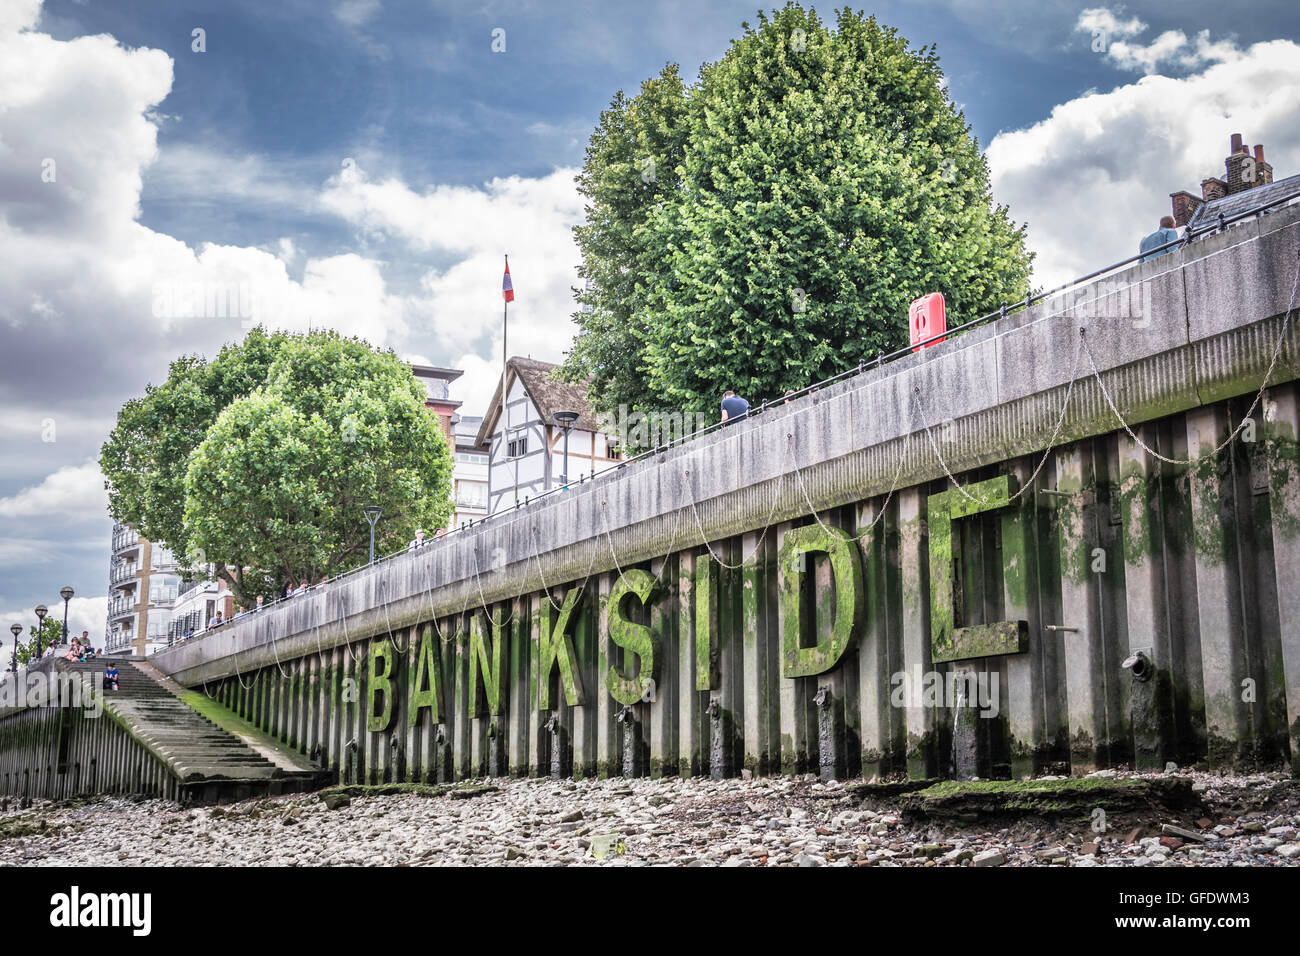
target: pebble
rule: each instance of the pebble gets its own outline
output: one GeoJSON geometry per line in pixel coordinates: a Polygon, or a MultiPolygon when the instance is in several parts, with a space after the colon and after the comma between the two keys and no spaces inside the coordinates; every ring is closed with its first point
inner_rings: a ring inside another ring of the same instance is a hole
{"type": "Polygon", "coordinates": [[[815,778],[582,780],[493,779],[499,790],[466,800],[408,795],[359,796],[325,803],[313,794],[253,800],[213,807],[185,807],[165,802],[103,797],[68,805],[36,800],[29,809],[0,809],[0,828],[22,816],[45,823],[44,834],[0,839],[0,865],[271,866],[449,865],[568,866],[1108,866],[1300,866],[1300,804],[1279,783],[1291,779],[1284,773],[1240,777],[1187,771],[1201,787],[1205,808],[1182,818],[1156,810],[1107,833],[1037,821],[1008,829],[913,822],[900,816],[898,804],[884,798],[864,806],[850,781],[820,781],[815,778]]]}

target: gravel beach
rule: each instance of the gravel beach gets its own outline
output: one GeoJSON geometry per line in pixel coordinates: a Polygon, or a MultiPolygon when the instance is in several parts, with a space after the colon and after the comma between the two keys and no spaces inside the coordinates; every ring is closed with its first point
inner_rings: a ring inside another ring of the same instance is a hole
{"type": "MultiPolygon", "coordinates": [[[[896,796],[877,799],[858,781],[821,783],[810,777],[712,780],[684,779],[540,780],[494,779],[432,797],[426,793],[301,795],[206,807],[114,798],[19,806],[11,798],[0,812],[0,865],[282,866],[393,865],[768,866],[1300,866],[1300,783],[1281,772],[1231,776],[1184,771],[1202,803],[1186,813],[1154,810],[1110,819],[1099,832],[1095,820],[1010,819],[960,826],[939,826],[903,817],[896,796]]],[[[1101,771],[1115,777],[1144,776],[1101,771]]]]}

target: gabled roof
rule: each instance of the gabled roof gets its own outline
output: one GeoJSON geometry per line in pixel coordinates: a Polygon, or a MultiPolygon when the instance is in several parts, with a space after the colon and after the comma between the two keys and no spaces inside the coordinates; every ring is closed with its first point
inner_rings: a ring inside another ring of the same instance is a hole
{"type": "Polygon", "coordinates": [[[1219,214],[1229,217],[1246,211],[1257,205],[1275,200],[1290,193],[1300,191],[1300,174],[1268,184],[1247,189],[1200,204],[1188,222],[1188,228],[1194,231],[1217,222],[1219,214]]]}
{"type": "MultiPolygon", "coordinates": [[[[554,376],[555,364],[529,358],[513,357],[507,361],[507,386],[516,379],[520,380],[545,424],[554,424],[554,412],[565,410],[578,412],[579,416],[574,428],[596,432],[600,430],[595,414],[586,400],[587,384],[561,381],[554,376]]],[[[477,441],[478,446],[486,446],[495,430],[501,409],[502,382],[499,380],[478,432],[477,441]]]]}

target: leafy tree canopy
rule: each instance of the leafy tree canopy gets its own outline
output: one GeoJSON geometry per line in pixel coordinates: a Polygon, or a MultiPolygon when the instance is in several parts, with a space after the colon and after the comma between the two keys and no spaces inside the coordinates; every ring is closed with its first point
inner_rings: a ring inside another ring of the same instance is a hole
{"type": "MultiPolygon", "coordinates": [[[[56,619],[51,608],[51,615],[46,617],[42,622],[40,630],[40,648],[43,655],[48,647],[60,644],[63,639],[63,624],[61,616],[56,619]]],[[[36,625],[28,625],[28,632],[25,643],[19,643],[16,649],[17,663],[22,667],[32,660],[36,652],[38,631],[36,625]]],[[[0,655],[0,669],[7,669],[12,663],[14,648],[10,646],[7,653],[0,655]]],[[[6,641],[11,637],[6,634],[6,641]]]]}
{"type": "Polygon", "coordinates": [[[933,47],[914,49],[896,31],[847,8],[838,13],[835,30],[823,25],[816,12],[792,3],[744,31],[720,61],[702,66],[696,85],[685,88],[672,64],[631,99],[617,94],[590,139],[578,186],[586,200],[587,222],[575,230],[588,287],[578,294],[578,335],[564,369],[568,377],[592,379],[591,400],[598,410],[617,417],[619,406],[716,414],[718,399],[727,387],[753,400],[774,398],[907,344],[907,305],[927,292],[945,292],[951,325],[1025,296],[1031,266],[1023,229],[991,202],[988,168],[962,114],[949,99],[933,47]]]}
{"type": "Polygon", "coordinates": [[[377,351],[362,341],[327,332],[295,335],[254,330],[239,344],[226,346],[211,364],[190,355],[173,362],[168,381],[125,405],[101,455],[113,516],[152,540],[164,542],[191,566],[214,562],[244,604],[281,593],[285,584],[336,574],[365,560],[370,532],[361,509],[374,503],[384,511],[376,530],[376,550],[382,554],[400,547],[418,528],[442,528],[450,513],[451,456],[439,422],[424,408],[424,394],[407,365],[391,352],[377,351]]]}

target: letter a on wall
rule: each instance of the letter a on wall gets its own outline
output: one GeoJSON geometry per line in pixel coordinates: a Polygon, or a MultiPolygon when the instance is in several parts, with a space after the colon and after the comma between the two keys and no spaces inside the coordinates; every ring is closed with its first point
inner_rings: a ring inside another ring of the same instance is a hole
{"type": "Polygon", "coordinates": [[[419,723],[422,708],[429,708],[434,723],[443,723],[443,686],[440,650],[431,626],[425,625],[418,645],[416,666],[411,671],[411,682],[408,694],[408,723],[412,728],[419,723]]]}
{"type": "Polygon", "coordinates": [[[609,598],[609,634],[611,642],[624,650],[625,665],[622,672],[611,662],[605,680],[608,691],[617,702],[629,706],[641,701],[652,679],[657,680],[658,644],[649,626],[629,621],[623,614],[624,597],[635,596],[644,604],[649,602],[655,587],[655,578],[644,569],[627,570],[613,586],[609,598]],[[628,677],[628,656],[634,656],[640,660],[635,677],[628,677]]]}
{"type": "Polygon", "coordinates": [[[841,529],[813,524],[794,529],[785,535],[779,558],[780,596],[783,631],[783,677],[790,678],[810,676],[830,670],[853,642],[864,614],[864,589],[860,554],[851,536],[841,529]],[[804,646],[801,637],[804,568],[809,565],[801,556],[811,552],[826,552],[831,565],[833,591],[834,613],[829,629],[819,628],[818,641],[812,646],[804,646]]]}

